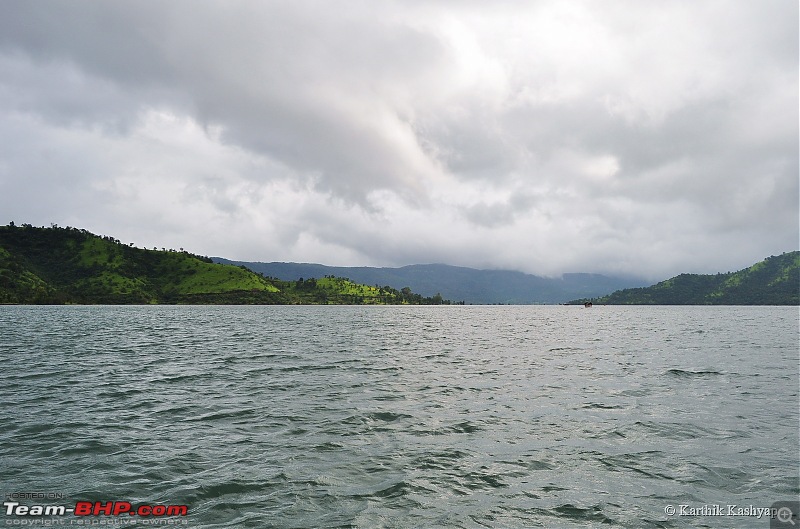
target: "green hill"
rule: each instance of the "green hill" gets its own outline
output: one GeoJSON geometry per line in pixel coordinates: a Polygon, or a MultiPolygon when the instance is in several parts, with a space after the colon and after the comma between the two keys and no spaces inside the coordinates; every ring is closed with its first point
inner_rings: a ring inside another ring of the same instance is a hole
{"type": "Polygon", "coordinates": [[[328,277],[303,281],[282,281],[257,274],[244,267],[212,263],[210,259],[183,251],[134,248],[111,237],[95,235],[85,230],[59,227],[40,228],[25,224],[19,227],[12,224],[0,227],[0,303],[43,304],[140,304],[163,303],[244,304],[434,304],[449,303],[438,296],[425,298],[406,289],[399,291],[391,288],[360,285],[343,278],[328,277]]]}
{"type": "MultiPolygon", "coordinates": [[[[606,296],[592,300],[599,304],[691,305],[800,305],[800,252],[796,251],[776,256],[772,256],[741,271],[712,275],[682,274],[649,287],[620,290],[606,296]]],[[[576,300],[570,303],[582,303],[588,300],[576,300]]]]}

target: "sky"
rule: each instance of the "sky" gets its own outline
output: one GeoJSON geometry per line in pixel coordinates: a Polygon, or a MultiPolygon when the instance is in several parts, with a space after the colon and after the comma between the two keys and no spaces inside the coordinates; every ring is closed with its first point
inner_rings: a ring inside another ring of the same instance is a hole
{"type": "Polygon", "coordinates": [[[731,272],[800,246],[798,190],[798,3],[794,0],[574,0],[238,1],[52,1],[6,0],[0,4],[0,223],[74,226],[144,247],[173,248],[238,260],[312,262],[341,266],[390,266],[437,263],[557,276],[565,272],[593,272],[658,280],[682,273],[731,272]]]}

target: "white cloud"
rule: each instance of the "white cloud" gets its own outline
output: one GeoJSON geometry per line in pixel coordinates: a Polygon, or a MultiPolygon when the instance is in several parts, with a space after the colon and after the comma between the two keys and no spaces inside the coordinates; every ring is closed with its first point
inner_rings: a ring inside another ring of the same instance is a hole
{"type": "Polygon", "coordinates": [[[798,7],[793,2],[573,2],[414,2],[328,6],[314,2],[231,2],[223,4],[115,2],[8,3],[0,31],[0,221],[71,224],[149,246],[170,246],[240,259],[318,261],[330,264],[397,265],[432,261],[471,266],[502,267],[547,274],[574,271],[627,272],[658,278],[684,271],[711,272],[739,267],[771,254],[798,248],[798,7]]]}

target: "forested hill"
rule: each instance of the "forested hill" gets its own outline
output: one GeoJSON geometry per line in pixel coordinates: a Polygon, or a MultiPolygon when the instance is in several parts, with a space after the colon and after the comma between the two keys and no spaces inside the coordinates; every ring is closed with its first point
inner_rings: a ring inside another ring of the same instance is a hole
{"type": "MultiPolygon", "coordinates": [[[[796,251],[776,256],[772,256],[748,268],[735,272],[712,275],[682,274],[647,288],[634,288],[617,291],[607,296],[595,299],[593,303],[604,304],[698,305],[800,305],[800,252],[796,251]]],[[[576,300],[575,303],[581,303],[586,300],[576,300]]]]}
{"type": "Polygon", "coordinates": [[[305,281],[282,281],[257,274],[247,268],[213,263],[209,258],[174,249],[141,249],[107,236],[97,236],[85,230],[68,227],[37,228],[27,224],[16,226],[0,226],[0,303],[41,304],[128,304],[151,303],[240,304],[437,304],[450,303],[439,296],[423,297],[410,291],[360,285],[343,278],[328,277],[305,281]]]}

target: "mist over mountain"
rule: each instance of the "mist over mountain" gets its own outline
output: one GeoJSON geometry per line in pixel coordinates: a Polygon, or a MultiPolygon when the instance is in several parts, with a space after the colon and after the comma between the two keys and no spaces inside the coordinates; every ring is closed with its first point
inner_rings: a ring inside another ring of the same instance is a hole
{"type": "Polygon", "coordinates": [[[425,296],[432,296],[438,293],[444,298],[478,304],[540,304],[561,303],[578,298],[603,296],[621,289],[646,286],[651,284],[638,278],[622,277],[611,277],[599,274],[573,273],[564,274],[559,278],[542,277],[515,271],[503,270],[483,270],[440,264],[415,264],[396,268],[360,267],[336,267],[313,263],[257,262],[234,261],[219,257],[213,257],[214,262],[241,265],[261,274],[283,280],[296,280],[300,278],[318,278],[330,275],[348,278],[356,282],[369,285],[389,286],[398,289],[406,287],[425,296]]]}

